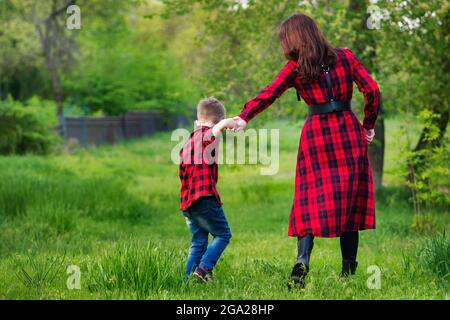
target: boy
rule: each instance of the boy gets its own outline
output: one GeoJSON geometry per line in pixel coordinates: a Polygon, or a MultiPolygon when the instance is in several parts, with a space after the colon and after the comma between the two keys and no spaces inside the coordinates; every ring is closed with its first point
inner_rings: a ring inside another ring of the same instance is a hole
{"type": "Polygon", "coordinates": [[[220,142],[220,136],[223,129],[235,129],[235,122],[231,119],[225,119],[225,109],[221,102],[211,97],[200,101],[197,107],[197,119],[195,127],[180,153],[181,160],[179,170],[179,174],[181,182],[181,208],[189,229],[192,234],[192,240],[186,266],[186,275],[187,279],[193,271],[195,277],[205,282],[212,279],[212,270],[230,241],[231,232],[222,208],[220,198],[216,188],[218,177],[218,167],[217,163],[218,155],[218,146],[220,142]],[[210,233],[214,238],[208,247],[208,237],[210,233]]]}

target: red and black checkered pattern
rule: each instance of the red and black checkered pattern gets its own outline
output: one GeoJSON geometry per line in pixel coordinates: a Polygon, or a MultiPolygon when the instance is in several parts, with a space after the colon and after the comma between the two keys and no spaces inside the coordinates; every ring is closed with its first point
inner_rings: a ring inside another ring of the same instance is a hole
{"type": "Polygon", "coordinates": [[[218,154],[215,153],[218,148],[219,139],[216,140],[212,133],[212,128],[205,126],[198,126],[193,131],[180,152],[180,158],[179,175],[181,183],[180,206],[181,210],[185,211],[190,207],[193,202],[203,196],[210,195],[215,196],[218,202],[222,204],[218,193],[216,189],[216,184],[218,180],[218,166],[217,164],[218,154]]]}
{"type": "MultiPolygon", "coordinates": [[[[364,107],[365,117],[362,126],[353,111],[345,111],[308,116],[302,131],[297,160],[295,195],[290,217],[288,235],[293,236],[303,236],[309,233],[319,237],[336,237],[347,231],[354,231],[375,228],[375,214],[372,175],[367,152],[367,144],[363,127],[369,129],[374,127],[380,104],[380,93],[377,85],[360,62],[349,49],[337,49],[338,60],[330,69],[333,98],[337,101],[351,101],[354,81],[364,95],[366,102],[364,107]]],[[[265,109],[288,88],[294,87],[309,106],[327,102],[327,88],[325,76],[318,81],[307,83],[297,76],[296,61],[289,61],[270,85],[265,88],[256,98],[247,103],[239,116],[248,121],[265,109]]]]}

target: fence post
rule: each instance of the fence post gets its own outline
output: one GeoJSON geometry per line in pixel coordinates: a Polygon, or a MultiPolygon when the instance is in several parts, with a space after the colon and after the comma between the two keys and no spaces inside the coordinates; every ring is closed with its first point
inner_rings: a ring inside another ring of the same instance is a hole
{"type": "Polygon", "coordinates": [[[66,139],[67,141],[67,132],[66,123],[64,115],[58,115],[59,124],[60,128],[60,133],[65,141],[66,139]]]}
{"type": "Polygon", "coordinates": [[[81,121],[82,127],[81,125],[82,131],[82,144],[87,146],[88,142],[87,123],[86,118],[84,115],[82,118],[81,116],[81,121]]]}
{"type": "Polygon", "coordinates": [[[126,121],[125,117],[126,115],[127,114],[122,114],[124,115],[121,115],[120,119],[121,123],[121,126],[122,136],[124,140],[127,139],[126,121]]]}

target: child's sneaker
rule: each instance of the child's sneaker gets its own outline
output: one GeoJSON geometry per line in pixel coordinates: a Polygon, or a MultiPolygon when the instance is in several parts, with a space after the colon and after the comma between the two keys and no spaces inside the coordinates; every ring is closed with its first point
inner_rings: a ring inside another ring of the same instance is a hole
{"type": "Polygon", "coordinates": [[[197,267],[194,272],[193,274],[195,277],[203,282],[208,282],[212,281],[213,277],[212,272],[211,270],[206,270],[200,267],[197,267]]]}

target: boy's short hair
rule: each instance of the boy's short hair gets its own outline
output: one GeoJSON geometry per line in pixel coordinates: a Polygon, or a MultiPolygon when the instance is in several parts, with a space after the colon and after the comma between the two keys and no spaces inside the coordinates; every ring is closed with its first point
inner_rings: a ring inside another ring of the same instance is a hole
{"type": "Polygon", "coordinates": [[[200,117],[204,120],[211,121],[216,124],[225,118],[225,109],[222,103],[217,99],[213,97],[209,97],[201,100],[197,106],[197,112],[199,119],[200,117]]]}

